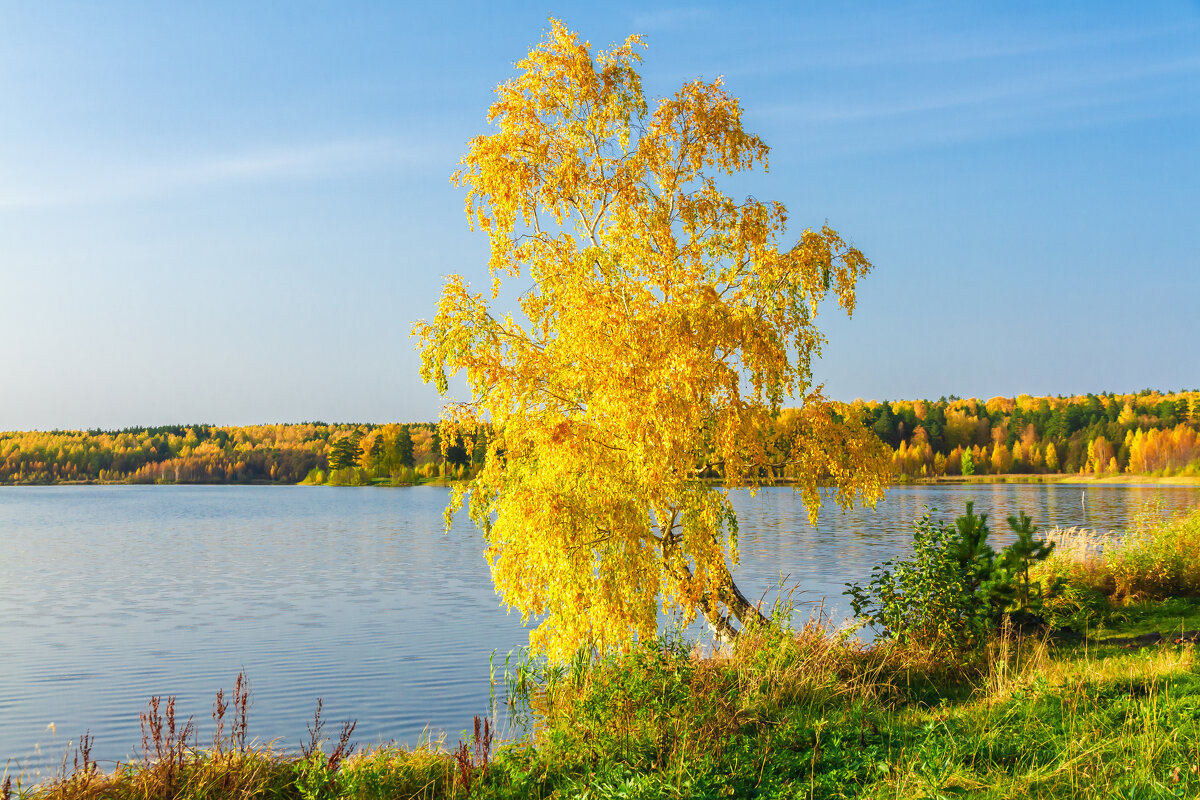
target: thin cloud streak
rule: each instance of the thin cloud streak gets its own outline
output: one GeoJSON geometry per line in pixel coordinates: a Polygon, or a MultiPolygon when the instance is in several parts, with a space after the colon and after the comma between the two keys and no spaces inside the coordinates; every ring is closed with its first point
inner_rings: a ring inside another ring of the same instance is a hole
{"type": "Polygon", "coordinates": [[[880,153],[1030,134],[1036,132],[1091,128],[1140,120],[1188,116],[1200,113],[1200,96],[1192,87],[1200,73],[1200,57],[1188,57],[1147,64],[1123,65],[1103,70],[1087,68],[1067,73],[1037,73],[951,90],[899,99],[860,98],[857,102],[800,102],[755,108],[753,115],[790,127],[805,130],[811,138],[810,156],[830,157],[864,153],[880,153]]]}
{"type": "Polygon", "coordinates": [[[166,195],[185,189],[237,184],[319,179],[383,168],[412,167],[454,159],[450,150],[386,139],[354,140],[265,148],[180,162],[156,163],[137,162],[124,165],[109,163],[105,169],[68,169],[66,177],[40,175],[24,181],[6,179],[7,188],[0,189],[0,209],[19,210],[95,204],[102,202],[166,195]]]}
{"type": "Polygon", "coordinates": [[[1200,56],[1118,70],[1111,70],[1106,73],[1093,70],[1069,76],[1039,74],[981,89],[968,88],[955,92],[891,103],[864,104],[856,106],[841,105],[816,108],[808,104],[781,104],[759,111],[771,115],[797,115],[806,123],[825,124],[865,121],[990,105],[998,101],[1059,97],[1064,106],[1075,104],[1069,98],[1082,90],[1094,89],[1147,78],[1200,72],[1200,56]]]}
{"type": "Polygon", "coordinates": [[[635,14],[632,22],[636,32],[671,30],[693,23],[709,19],[713,15],[709,9],[701,7],[684,8],[665,10],[657,12],[635,14]]]}
{"type": "Polygon", "coordinates": [[[726,74],[740,76],[780,76],[811,69],[831,70],[876,67],[935,66],[1029,57],[1049,54],[1104,49],[1126,44],[1138,44],[1152,39],[1200,33],[1200,21],[1137,30],[1105,29],[1034,38],[1024,31],[1013,31],[1009,39],[997,34],[969,38],[962,33],[929,37],[904,36],[902,45],[861,47],[859,38],[832,42],[823,39],[816,42],[796,41],[793,52],[803,54],[792,58],[773,56],[768,60],[753,61],[728,69],[726,74]]]}

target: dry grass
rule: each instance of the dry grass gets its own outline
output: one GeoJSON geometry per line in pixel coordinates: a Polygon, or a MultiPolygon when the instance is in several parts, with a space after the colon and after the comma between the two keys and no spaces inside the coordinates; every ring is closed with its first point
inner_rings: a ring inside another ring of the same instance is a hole
{"type": "Polygon", "coordinates": [[[1113,532],[1103,533],[1080,527],[1057,527],[1044,533],[1043,538],[1055,545],[1055,556],[1079,563],[1086,563],[1102,561],[1106,551],[1110,551],[1120,544],[1120,535],[1113,532]]]}
{"type": "Polygon", "coordinates": [[[1200,507],[1165,520],[1152,517],[1153,512],[1141,515],[1124,535],[1099,533],[1078,528],[1054,529],[1045,536],[1057,544],[1054,553],[1036,569],[1040,582],[1048,589],[1057,583],[1094,590],[1120,601],[1158,600],[1173,597],[1200,597],[1200,507]]]}

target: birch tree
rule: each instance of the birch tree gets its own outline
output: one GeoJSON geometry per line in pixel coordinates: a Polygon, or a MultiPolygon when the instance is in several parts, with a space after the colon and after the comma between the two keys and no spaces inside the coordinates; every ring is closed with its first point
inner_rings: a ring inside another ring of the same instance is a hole
{"type": "Polygon", "coordinates": [[[534,628],[530,644],[557,660],[584,645],[606,651],[655,634],[659,609],[705,618],[727,640],[760,614],[731,578],[739,557],[737,519],[729,499],[730,487],[763,485],[787,470],[815,522],[824,485],[842,505],[879,500],[891,458],[851,408],[833,405],[814,382],[810,366],[825,340],[815,321],[827,298],[852,313],[856,282],[872,267],[865,256],[827,225],[785,244],[788,212],[778,201],[735,200],[719,187],[726,177],[767,166],[768,146],[742,127],[740,104],[719,81],[689,81],[671,96],[647,102],[639,79],[640,37],[598,53],[553,19],[543,41],[516,65],[517,76],[499,86],[488,116],[490,131],[473,139],[452,180],[465,190],[470,225],[489,236],[491,286],[475,292],[459,274],[447,278],[434,318],[413,325],[422,356],[421,377],[447,395],[450,376],[461,376],[471,396],[444,406],[441,441],[488,430],[487,458],[475,479],[454,489],[446,519],[465,503],[484,536],[496,591],[534,628]],[[773,425],[788,398],[801,408],[785,425],[773,425]]]}

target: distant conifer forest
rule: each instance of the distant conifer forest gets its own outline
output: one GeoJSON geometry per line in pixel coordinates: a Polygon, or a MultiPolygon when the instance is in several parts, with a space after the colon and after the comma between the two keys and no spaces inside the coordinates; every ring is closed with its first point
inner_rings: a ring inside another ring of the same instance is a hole
{"type": "MultiPolygon", "coordinates": [[[[360,485],[373,483],[398,484],[471,477],[485,459],[486,432],[473,441],[441,442],[436,424],[337,424],[309,423],[244,426],[183,425],[101,431],[0,432],[0,484],[111,483],[248,483],[360,485]]],[[[857,417],[891,448],[895,478],[902,481],[960,476],[1015,475],[1128,475],[1200,477],[1200,391],[1163,393],[1147,390],[1134,394],[1092,394],[1070,397],[997,397],[986,400],[952,397],[935,400],[857,401],[836,406],[840,414],[857,417]]],[[[763,432],[787,461],[787,426],[795,422],[795,410],[783,409],[776,421],[776,430],[763,432]]],[[[777,477],[791,477],[785,465],[777,477]]]]}

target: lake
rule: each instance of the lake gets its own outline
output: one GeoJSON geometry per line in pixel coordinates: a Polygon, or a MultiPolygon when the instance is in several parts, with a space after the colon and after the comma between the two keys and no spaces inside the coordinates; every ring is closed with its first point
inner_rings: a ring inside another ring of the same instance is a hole
{"type": "MultiPolygon", "coordinates": [[[[495,650],[498,676],[505,656],[528,639],[518,615],[505,613],[493,591],[479,535],[461,514],[449,535],[442,533],[445,487],[363,488],[231,486],[66,486],[0,488],[0,762],[27,780],[52,776],[70,743],[90,729],[103,768],[140,749],[139,715],[151,694],[177,695],[180,715],[196,717],[202,742],[211,736],[212,696],[244,669],[252,689],[249,735],[285,747],[298,747],[320,696],[334,736],[342,719],[357,719],[356,742],[416,742],[446,734],[450,746],[490,704],[489,655],[495,650]]],[[[849,611],[841,592],[846,581],[863,581],[876,563],[907,552],[913,520],[933,506],[950,519],[972,498],[1002,544],[1005,516],[1024,509],[1040,527],[1080,525],[1103,531],[1122,528],[1149,502],[1165,513],[1200,503],[1196,488],[991,484],[970,486],[897,486],[875,511],[826,507],[816,528],[810,527],[802,502],[786,488],[736,493],[742,560],[734,575],[748,597],[771,596],[782,575],[802,588],[797,598],[836,617],[849,611]]]]}

